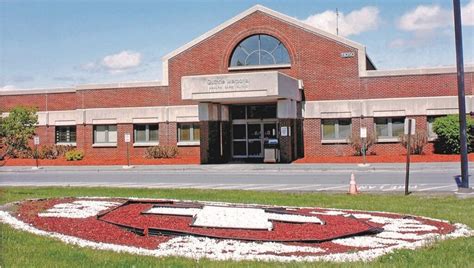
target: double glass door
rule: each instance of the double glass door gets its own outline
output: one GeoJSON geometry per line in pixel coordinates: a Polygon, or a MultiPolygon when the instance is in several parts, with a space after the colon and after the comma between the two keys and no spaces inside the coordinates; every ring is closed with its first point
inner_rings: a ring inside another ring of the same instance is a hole
{"type": "Polygon", "coordinates": [[[232,127],[232,150],[234,158],[263,158],[263,149],[265,140],[277,138],[277,124],[275,120],[234,120],[232,127]]]}

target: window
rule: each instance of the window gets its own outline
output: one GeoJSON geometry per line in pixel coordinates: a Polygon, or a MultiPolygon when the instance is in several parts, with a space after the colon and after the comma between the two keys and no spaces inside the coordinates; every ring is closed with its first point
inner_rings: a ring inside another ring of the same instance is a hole
{"type": "Polygon", "coordinates": [[[94,128],[94,144],[109,144],[116,145],[117,141],[117,126],[115,125],[95,125],[94,128]]]}
{"type": "Polygon", "coordinates": [[[200,130],[199,123],[179,123],[178,126],[178,142],[199,142],[200,140],[200,130]]]}
{"type": "Polygon", "coordinates": [[[55,138],[56,144],[67,143],[67,144],[76,143],[76,126],[56,126],[55,131],[55,138]]]}
{"type": "Polygon", "coordinates": [[[261,66],[276,65],[290,65],[290,59],[287,48],[277,39],[268,35],[260,34],[248,37],[239,43],[234,50],[230,62],[230,67],[252,66],[256,66],[263,65],[261,66]]]}
{"type": "Polygon", "coordinates": [[[232,120],[247,119],[265,119],[269,118],[272,119],[277,117],[277,105],[271,104],[267,105],[239,105],[231,106],[230,111],[231,116],[232,120]]]}
{"type": "Polygon", "coordinates": [[[378,138],[397,138],[404,133],[404,124],[405,118],[403,117],[398,117],[394,118],[376,118],[374,119],[376,132],[378,138]]]}
{"type": "Polygon", "coordinates": [[[139,125],[134,125],[134,142],[137,143],[158,143],[158,124],[137,124],[139,125]]]}
{"type": "Polygon", "coordinates": [[[437,117],[438,118],[446,116],[444,115],[438,115],[436,116],[428,116],[427,119],[427,124],[428,138],[431,140],[433,140],[437,138],[437,134],[433,131],[433,124],[437,117]]]}
{"type": "Polygon", "coordinates": [[[351,119],[326,119],[322,120],[322,140],[346,140],[351,134],[352,130],[351,123],[351,119]]]}

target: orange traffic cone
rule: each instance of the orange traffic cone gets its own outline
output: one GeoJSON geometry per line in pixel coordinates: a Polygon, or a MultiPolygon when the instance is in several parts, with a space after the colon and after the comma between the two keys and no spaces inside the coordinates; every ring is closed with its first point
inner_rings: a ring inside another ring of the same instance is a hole
{"type": "Polygon", "coordinates": [[[351,175],[351,177],[349,191],[348,193],[352,195],[358,194],[359,192],[357,188],[357,183],[356,185],[355,176],[353,172],[351,175]]]}

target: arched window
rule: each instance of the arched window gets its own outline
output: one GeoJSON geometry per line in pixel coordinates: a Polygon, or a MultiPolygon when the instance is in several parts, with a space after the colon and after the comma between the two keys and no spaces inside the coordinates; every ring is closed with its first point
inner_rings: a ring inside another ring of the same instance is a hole
{"type": "Polygon", "coordinates": [[[248,66],[271,65],[288,65],[291,63],[288,51],[281,41],[269,35],[261,34],[249,36],[239,43],[234,50],[230,62],[230,67],[248,66]]]}

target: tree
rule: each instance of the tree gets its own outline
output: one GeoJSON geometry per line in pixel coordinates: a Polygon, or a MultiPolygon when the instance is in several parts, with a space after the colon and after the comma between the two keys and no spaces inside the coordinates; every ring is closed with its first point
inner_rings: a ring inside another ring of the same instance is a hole
{"type": "MultiPolygon", "coordinates": [[[[425,146],[428,142],[428,135],[426,131],[417,131],[414,136],[412,134],[410,145],[411,149],[410,153],[412,154],[416,154],[418,155],[423,154],[423,150],[425,146]]],[[[399,138],[401,143],[404,148],[407,148],[408,144],[408,135],[404,134],[401,134],[399,138]]]]}
{"type": "MultiPolygon", "coordinates": [[[[444,117],[436,118],[433,124],[433,131],[437,134],[437,138],[434,145],[435,152],[439,153],[448,154],[460,154],[460,132],[459,115],[449,115],[444,117]]],[[[471,147],[470,144],[472,140],[472,133],[474,125],[474,120],[467,116],[467,125],[466,123],[467,137],[468,151],[471,151],[471,147]]]]}
{"type": "MultiPolygon", "coordinates": [[[[354,151],[354,155],[359,156],[363,155],[364,143],[363,139],[358,135],[352,135],[348,137],[347,141],[354,151]]],[[[367,136],[365,139],[365,152],[366,154],[373,145],[376,144],[377,140],[374,132],[372,132],[368,131],[367,136]]]]}
{"type": "Polygon", "coordinates": [[[38,117],[36,114],[37,109],[29,107],[23,107],[19,106],[12,109],[9,113],[9,115],[2,120],[0,130],[4,139],[4,143],[7,149],[6,151],[9,156],[16,157],[20,154],[30,150],[28,144],[28,140],[31,139],[35,132],[35,128],[38,123],[38,117]]]}

